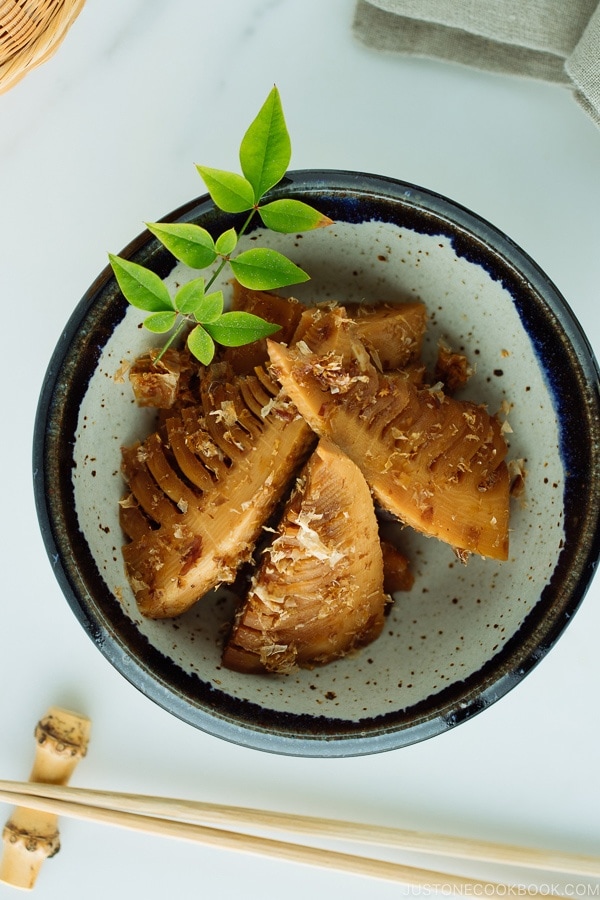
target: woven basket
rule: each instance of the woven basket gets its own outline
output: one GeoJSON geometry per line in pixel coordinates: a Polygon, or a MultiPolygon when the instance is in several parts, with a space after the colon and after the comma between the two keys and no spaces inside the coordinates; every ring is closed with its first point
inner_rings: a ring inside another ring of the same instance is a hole
{"type": "Polygon", "coordinates": [[[84,4],[84,0],[0,0],[0,93],[7,91],[30,71],[50,58],[59,46],[84,4]]]}

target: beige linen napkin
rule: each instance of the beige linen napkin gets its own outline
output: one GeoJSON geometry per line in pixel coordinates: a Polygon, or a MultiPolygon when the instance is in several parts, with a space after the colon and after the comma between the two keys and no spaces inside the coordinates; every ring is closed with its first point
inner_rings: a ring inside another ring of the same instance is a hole
{"type": "Polygon", "coordinates": [[[366,45],[381,50],[419,56],[434,57],[483,69],[552,81],[572,88],[578,101],[600,127],[600,0],[358,0],[353,21],[354,34],[366,45]]]}

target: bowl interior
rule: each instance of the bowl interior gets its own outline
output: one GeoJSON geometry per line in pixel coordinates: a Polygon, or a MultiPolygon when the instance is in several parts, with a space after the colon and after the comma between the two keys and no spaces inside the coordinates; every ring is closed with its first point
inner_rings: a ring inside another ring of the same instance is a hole
{"type": "MultiPolygon", "coordinates": [[[[512,501],[510,559],[505,563],[473,558],[461,565],[448,546],[405,529],[400,536],[416,574],[413,590],[397,594],[382,636],[370,646],[326,667],[280,676],[242,676],[220,666],[221,639],[236,602],[229,588],[217,589],[176,620],[152,621],[140,616],[122,566],[118,504],[123,492],[119,449],[145,436],[153,428],[154,413],[136,406],[123,368],[157,339],[141,328],[142,314],[124,302],[108,272],[93,286],[67,327],[68,347],[51,366],[53,376],[41,401],[37,439],[44,478],[37,489],[47,547],[60,558],[59,579],[77,615],[110,661],[149,697],[195,726],[252,747],[302,755],[349,755],[399,747],[443,731],[494,701],[515,684],[550,647],[582,599],[598,552],[597,499],[576,496],[597,472],[597,372],[593,358],[566,304],[535,265],[500,233],[458,206],[413,186],[347,174],[296,173],[282,190],[314,203],[336,220],[333,226],[296,237],[255,230],[244,241],[279,248],[310,273],[312,281],[287,291],[310,305],[324,300],[400,302],[411,298],[425,301],[430,315],[424,354],[431,364],[440,339],[466,354],[476,370],[463,393],[504,419],[510,458],[526,470],[525,493],[512,501]],[[61,490],[50,493],[46,486],[59,483],[61,490]]],[[[175,262],[146,233],[124,252],[132,258],[152,265],[172,286],[198,274],[175,262]]],[[[224,228],[205,197],[169,217],[224,228]]]]}

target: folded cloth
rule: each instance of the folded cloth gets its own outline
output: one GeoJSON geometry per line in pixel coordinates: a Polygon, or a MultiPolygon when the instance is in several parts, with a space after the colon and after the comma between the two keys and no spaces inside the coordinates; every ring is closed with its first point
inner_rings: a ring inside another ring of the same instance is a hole
{"type": "Polygon", "coordinates": [[[371,48],[410,55],[439,58],[493,71],[541,79],[566,85],[572,89],[577,100],[600,127],[600,0],[446,0],[358,0],[354,15],[353,30],[358,39],[371,48]]]}

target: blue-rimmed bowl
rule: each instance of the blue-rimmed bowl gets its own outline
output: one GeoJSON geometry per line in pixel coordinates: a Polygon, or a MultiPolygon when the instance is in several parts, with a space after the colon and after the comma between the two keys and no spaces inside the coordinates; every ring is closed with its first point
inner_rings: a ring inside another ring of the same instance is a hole
{"type": "MultiPolygon", "coordinates": [[[[44,541],[65,598],[97,647],[130,682],[164,709],[203,731],[249,747],[297,756],[350,756],[399,748],[437,735],[485,709],[513,688],[552,647],[581,602],[592,579],[599,552],[599,507],[600,417],[598,368],[588,342],[565,299],[538,266],[504,234],[460,205],[425,189],[383,177],[340,171],[292,171],[271,194],[305,199],[335,220],[335,225],[296,237],[254,231],[243,240],[280,249],[311,273],[311,281],[292,292],[308,303],[333,298],[341,301],[422,299],[427,305],[430,319],[424,353],[432,361],[439,339],[466,353],[476,370],[464,393],[509,417],[509,457],[524,475],[524,493],[512,504],[510,559],[502,563],[475,558],[461,566],[447,546],[405,531],[403,535],[416,577],[413,590],[398,595],[381,638],[360,652],[322,668],[281,676],[243,676],[220,665],[220,636],[234,604],[226,589],[212,593],[176,621],[151,621],[139,615],[123,570],[117,506],[124,490],[119,470],[121,449],[152,429],[153,413],[135,406],[129,385],[118,373],[156,339],[140,327],[140,313],[125,302],[109,269],[103,271],[77,306],[52,357],[41,394],[34,437],[35,494],[44,541]]],[[[144,231],[121,254],[151,267],[170,283],[194,276],[144,231]]],[[[200,223],[216,235],[238,220],[215,209],[209,197],[201,197],[169,215],[166,220],[200,223]]]]}

